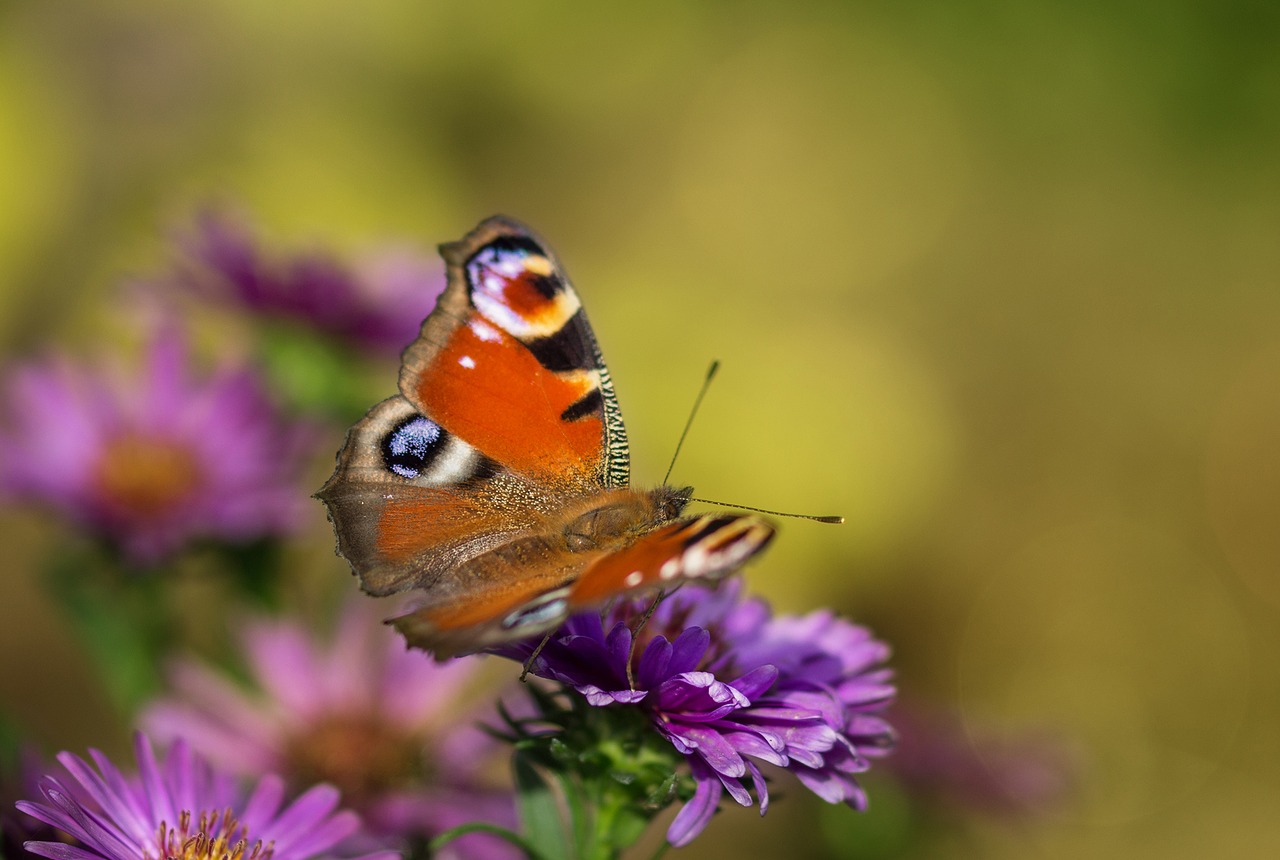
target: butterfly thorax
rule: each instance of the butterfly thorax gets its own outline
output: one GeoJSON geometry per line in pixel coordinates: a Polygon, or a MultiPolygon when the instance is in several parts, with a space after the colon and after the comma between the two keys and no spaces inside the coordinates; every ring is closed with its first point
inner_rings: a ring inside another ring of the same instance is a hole
{"type": "Polygon", "coordinates": [[[692,491],[691,487],[678,488],[663,486],[649,492],[622,488],[591,497],[591,506],[583,512],[574,511],[563,529],[565,545],[572,553],[608,548],[631,542],[638,536],[675,520],[687,505],[692,491]]]}

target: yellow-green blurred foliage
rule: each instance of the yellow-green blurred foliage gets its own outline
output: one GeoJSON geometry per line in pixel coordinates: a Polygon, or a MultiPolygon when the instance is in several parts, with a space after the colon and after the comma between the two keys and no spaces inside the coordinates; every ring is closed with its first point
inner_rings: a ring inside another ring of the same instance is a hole
{"type": "MultiPolygon", "coordinates": [[[[871,780],[871,820],[833,830],[918,857],[1277,856],[1280,839],[1280,483],[1280,7],[1264,2],[1077,3],[928,2],[538,4],[515,2],[84,2],[0,4],[0,343],[9,359],[53,341],[91,353],[111,317],[121,278],[161,267],[166,231],[209,198],[238,202],[277,240],[354,250],[390,236],[435,245],[497,211],[523,218],[549,238],[567,264],[609,359],[632,436],[637,483],[659,481],[707,361],[724,365],[673,476],[714,499],[849,517],[843,528],[791,521],[748,579],[786,611],[833,604],[894,643],[901,687],[915,699],[955,708],[974,732],[1046,730],[1066,739],[1076,760],[1076,791],[1057,810],[1015,824],[975,814],[944,828],[908,819],[875,830],[874,817],[898,814],[871,780]]],[[[119,743],[103,694],[29,571],[57,530],[11,509],[3,513],[3,701],[51,747],[119,743]]],[[[792,788],[763,821],[733,808],[689,852],[691,856],[817,856],[823,811],[792,788]]],[[[313,576],[348,581],[317,504],[307,557],[313,576]]],[[[369,403],[392,391],[392,367],[369,403]]]]}

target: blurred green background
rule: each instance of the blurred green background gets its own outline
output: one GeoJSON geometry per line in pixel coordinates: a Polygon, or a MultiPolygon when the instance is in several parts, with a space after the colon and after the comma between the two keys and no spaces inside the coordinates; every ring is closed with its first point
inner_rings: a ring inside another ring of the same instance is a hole
{"type": "MultiPolygon", "coordinates": [[[[690,856],[979,857],[1280,857],[1280,344],[1280,6],[1262,2],[1075,3],[931,2],[552,4],[377,1],[363,3],[203,2],[0,3],[0,348],[8,361],[53,341],[90,355],[110,325],[120,282],[166,260],[166,231],[208,199],[236,202],[285,245],[360,249],[393,237],[433,247],[498,211],[526,220],[554,244],[587,304],[629,423],[637,484],[659,481],[707,361],[724,365],[673,476],[713,499],[849,518],[842,528],[791,521],[748,580],[789,612],[833,604],[893,643],[904,698],[954,714],[972,736],[1048,734],[1071,752],[1073,790],[1048,811],[1012,818],[962,809],[923,813],[891,784],[871,779],[867,816],[824,809],[793,788],[764,820],[732,808],[687,852],[690,856]]],[[[123,733],[61,617],[29,573],[58,530],[26,512],[0,511],[3,703],[49,747],[119,746],[123,733]]],[[[307,559],[310,576],[346,578],[317,503],[307,559]]],[[[367,402],[392,392],[392,365],[367,402]]]]}

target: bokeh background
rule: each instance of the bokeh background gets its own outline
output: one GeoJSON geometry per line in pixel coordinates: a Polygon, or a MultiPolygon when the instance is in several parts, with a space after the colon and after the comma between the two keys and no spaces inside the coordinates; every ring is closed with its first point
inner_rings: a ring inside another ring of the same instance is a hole
{"type": "MultiPolygon", "coordinates": [[[[1061,786],[988,804],[980,774],[917,790],[888,776],[868,780],[872,811],[860,817],[792,793],[763,818],[729,809],[686,854],[710,857],[1255,857],[1280,853],[1280,272],[1280,7],[1264,2],[1073,3],[933,2],[551,4],[376,1],[366,2],[0,3],[0,349],[7,362],[56,345],[89,355],[118,330],[120,284],[163,264],[170,230],[209,200],[233,202],[281,246],[355,251],[390,239],[430,248],[497,211],[527,220],[557,247],[590,311],[627,415],[637,484],[660,481],[707,361],[724,363],[673,476],[711,498],[800,512],[845,514],[842,528],[792,521],[748,579],[786,611],[832,604],[893,643],[905,709],[946,727],[966,767],[980,769],[1024,746],[1061,786]]],[[[48,748],[123,747],[126,738],[86,657],[31,572],[61,527],[26,510],[0,511],[2,704],[48,748]]],[[[318,503],[298,557],[307,579],[352,588],[318,503]]],[[[392,361],[367,386],[368,404],[392,391],[392,361]]]]}

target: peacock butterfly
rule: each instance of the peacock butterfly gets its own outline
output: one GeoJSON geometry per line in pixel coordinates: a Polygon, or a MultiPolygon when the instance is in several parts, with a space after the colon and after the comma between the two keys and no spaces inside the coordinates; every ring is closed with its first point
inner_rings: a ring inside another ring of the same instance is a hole
{"type": "Polygon", "coordinates": [[[364,590],[378,597],[417,588],[420,606],[392,621],[409,643],[443,658],[546,632],[558,626],[569,614],[605,603],[616,596],[675,586],[684,580],[721,578],[765,548],[774,529],[759,517],[737,514],[682,515],[692,488],[631,489],[627,437],[609,373],[578,297],[550,248],[530,230],[512,219],[492,216],[460,241],[439,247],[447,266],[447,285],[416,340],[403,352],[397,395],[378,403],[349,431],[332,476],[318,493],[336,529],[338,552],[349,561],[364,590]]]}

